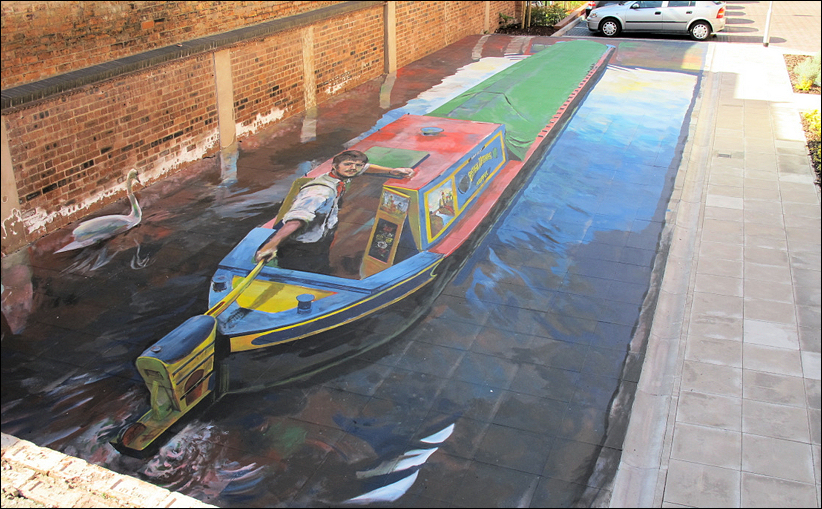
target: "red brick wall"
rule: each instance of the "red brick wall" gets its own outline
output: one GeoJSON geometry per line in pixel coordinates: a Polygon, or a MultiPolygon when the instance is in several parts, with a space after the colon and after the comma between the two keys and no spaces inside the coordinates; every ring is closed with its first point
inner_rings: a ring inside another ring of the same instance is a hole
{"type": "MultiPolygon", "coordinates": [[[[239,137],[270,121],[283,119],[305,111],[302,45],[302,29],[295,29],[273,35],[263,40],[234,46],[231,52],[234,95],[235,120],[240,126],[239,137]]],[[[383,5],[377,5],[313,26],[314,74],[317,104],[383,74],[384,68],[383,25],[383,5]],[[358,37],[350,37],[355,32],[358,37]]]]}
{"type": "Polygon", "coordinates": [[[489,17],[491,26],[490,31],[493,32],[501,25],[499,15],[501,13],[519,20],[521,15],[522,2],[498,1],[492,1],[490,4],[490,13],[489,17]]]}
{"type": "Polygon", "coordinates": [[[485,22],[485,4],[481,2],[439,2],[435,1],[421,2],[397,2],[397,67],[403,66],[463,38],[466,35],[482,33],[485,22]]]}
{"type": "Polygon", "coordinates": [[[300,37],[300,30],[296,29],[274,35],[262,41],[257,41],[235,47],[231,52],[234,97],[235,123],[241,125],[240,137],[243,129],[252,132],[269,117],[278,120],[304,110],[302,45],[300,37]]]}
{"type": "MultiPolygon", "coordinates": [[[[485,2],[465,1],[405,1],[396,3],[397,31],[397,66],[401,67],[470,35],[483,33],[485,25],[485,2]]],[[[490,2],[489,11],[489,32],[493,33],[499,27],[499,12],[516,17],[519,2],[503,1],[490,2]]]]}
{"type": "Polygon", "coordinates": [[[88,2],[36,1],[2,1],[2,30],[0,34],[0,46],[2,50],[2,88],[8,88],[166,46],[317,9],[342,2],[332,1],[232,1],[226,2],[182,1],[92,1],[88,2]]]}
{"type": "Polygon", "coordinates": [[[316,90],[318,103],[376,77],[384,73],[384,10],[382,6],[377,6],[316,26],[314,36],[314,58],[316,90]]]}
{"type": "Polygon", "coordinates": [[[168,173],[181,161],[199,159],[215,144],[217,127],[212,56],[207,54],[133,74],[47,101],[4,115],[10,141],[10,150],[22,208],[30,214],[41,215],[57,210],[40,224],[37,217],[29,217],[32,237],[63,226],[89,213],[89,207],[100,206],[123,196],[107,197],[111,187],[122,188],[116,184],[132,166],[141,169],[152,166],[157,174],[168,173]]]}

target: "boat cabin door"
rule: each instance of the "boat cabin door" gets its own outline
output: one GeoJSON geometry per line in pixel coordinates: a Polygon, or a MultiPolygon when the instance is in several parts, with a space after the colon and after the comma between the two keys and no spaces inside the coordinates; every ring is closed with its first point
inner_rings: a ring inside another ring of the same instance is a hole
{"type": "Polygon", "coordinates": [[[363,258],[360,271],[360,277],[364,278],[381,271],[393,265],[398,245],[407,216],[411,197],[397,190],[383,187],[381,198],[367,246],[363,258]]]}

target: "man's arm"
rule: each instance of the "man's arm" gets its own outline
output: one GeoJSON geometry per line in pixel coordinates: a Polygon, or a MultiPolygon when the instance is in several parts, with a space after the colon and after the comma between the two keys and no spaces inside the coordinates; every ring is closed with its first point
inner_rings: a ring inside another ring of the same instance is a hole
{"type": "Polygon", "coordinates": [[[413,176],[415,172],[412,168],[403,167],[401,168],[391,168],[379,165],[373,164],[369,164],[366,173],[383,174],[388,174],[395,177],[405,178],[409,178],[413,176]]]}
{"type": "Polygon", "coordinates": [[[255,261],[259,262],[264,259],[269,260],[275,257],[279,244],[300,228],[304,223],[300,220],[291,220],[284,223],[282,227],[276,232],[274,236],[258,249],[255,255],[255,261]]]}

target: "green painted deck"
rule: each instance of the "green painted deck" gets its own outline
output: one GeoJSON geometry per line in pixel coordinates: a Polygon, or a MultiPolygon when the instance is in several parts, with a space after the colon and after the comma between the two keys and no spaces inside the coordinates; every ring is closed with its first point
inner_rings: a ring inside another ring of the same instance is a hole
{"type": "Polygon", "coordinates": [[[506,124],[506,145],[511,154],[521,160],[536,137],[579,85],[591,69],[607,50],[609,46],[593,41],[578,40],[558,43],[544,49],[513,65],[434,110],[428,116],[506,124]]]}

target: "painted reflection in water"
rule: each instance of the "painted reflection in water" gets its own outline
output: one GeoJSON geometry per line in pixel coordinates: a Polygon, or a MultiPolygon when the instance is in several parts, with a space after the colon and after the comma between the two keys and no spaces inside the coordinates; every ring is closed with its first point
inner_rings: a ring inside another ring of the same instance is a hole
{"type": "Polygon", "coordinates": [[[439,448],[450,436],[453,432],[455,424],[451,423],[446,427],[419,440],[421,448],[410,449],[389,460],[383,461],[376,467],[356,472],[357,479],[369,479],[369,484],[377,487],[363,494],[349,499],[345,503],[365,504],[381,502],[392,502],[404,495],[417,478],[420,468],[439,448]],[[398,476],[404,476],[398,480],[393,480],[398,476]]]}
{"type": "MultiPolygon", "coordinates": [[[[597,259],[604,268],[597,273],[605,280],[606,265],[635,257],[637,266],[649,266],[649,252],[654,252],[664,216],[660,196],[672,183],[671,164],[677,164],[681,151],[682,121],[690,108],[697,81],[696,77],[688,74],[625,68],[612,65],[577,112],[574,119],[552,149],[503,222],[494,232],[494,240],[488,242],[489,260],[470,274],[475,282],[467,291],[481,302],[485,291],[492,293],[501,287],[497,283],[516,284],[537,289],[538,282],[520,269],[521,260],[505,261],[506,253],[531,252],[550,257],[550,262],[541,261],[540,266],[550,266],[550,275],[562,280],[555,288],[577,294],[583,289],[573,288],[573,275],[583,268],[573,266],[597,259]],[[651,241],[641,239],[644,228],[656,229],[651,241]],[[608,253],[587,253],[586,248],[602,249],[603,245],[612,247],[608,253]]],[[[467,269],[458,278],[462,280],[470,277],[467,269]]]]}
{"type": "MultiPolygon", "coordinates": [[[[220,178],[176,187],[173,199],[141,193],[152,205],[141,227],[107,244],[106,264],[95,264],[83,253],[47,270],[36,250],[28,270],[32,288],[26,300],[25,284],[13,287],[23,298],[16,305],[6,301],[8,273],[4,264],[4,307],[20,309],[15,336],[4,340],[3,430],[217,505],[315,506],[412,504],[420,506],[469,505],[482,495],[486,504],[514,506],[531,492],[537,501],[542,485],[529,491],[502,474],[516,472],[566,484],[563,494],[544,495],[543,506],[581,500],[606,472],[597,444],[609,444],[611,397],[625,375],[626,354],[645,294],[682,138],[682,126],[697,85],[695,75],[611,66],[585,101],[528,184],[436,304],[409,332],[359,360],[324,373],[303,384],[229,397],[185,423],[154,457],[142,460],[118,455],[107,442],[147,402],[145,388],[133,368],[133,359],[184,317],[199,314],[206,306],[203,292],[220,257],[285,193],[311,156],[307,151],[290,167],[278,169],[276,186],[270,186],[270,172],[256,182],[247,180],[241,153],[236,185],[219,187],[220,178]],[[548,401],[552,417],[529,421],[529,411],[548,401]],[[544,447],[523,447],[514,439],[533,439],[544,434],[544,447]],[[119,281],[116,291],[95,280],[98,276],[119,281]],[[493,464],[496,478],[479,475],[493,464]],[[75,310],[76,321],[67,322],[65,309],[75,310]],[[184,239],[173,231],[188,229],[184,239]]],[[[322,114],[314,134],[322,140],[322,114]]]]}

